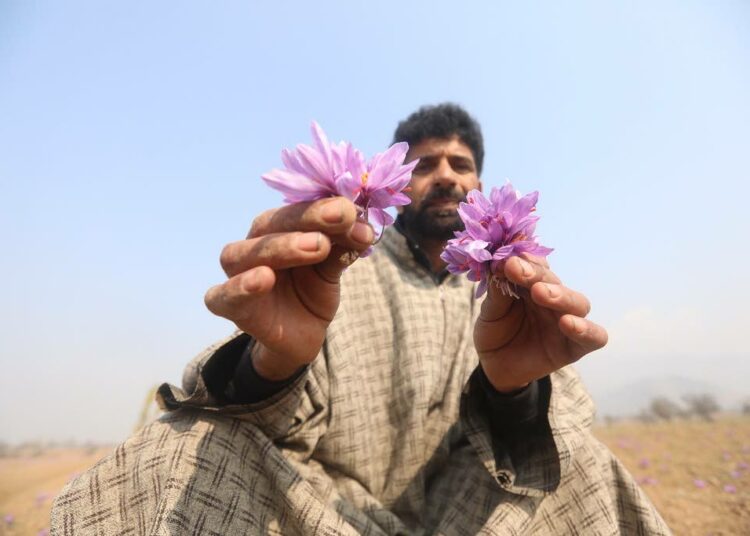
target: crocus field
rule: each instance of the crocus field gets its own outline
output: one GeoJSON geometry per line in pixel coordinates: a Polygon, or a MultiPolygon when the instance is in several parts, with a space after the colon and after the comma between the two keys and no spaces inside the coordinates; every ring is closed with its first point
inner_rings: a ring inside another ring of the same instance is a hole
{"type": "MultiPolygon", "coordinates": [[[[676,420],[668,422],[646,423],[626,421],[596,426],[596,435],[615,452],[641,484],[676,535],[750,535],[750,416],[722,416],[711,422],[696,420],[676,420]]],[[[4,453],[0,458],[0,535],[48,535],[49,513],[52,499],[67,481],[105,455],[110,448],[16,449],[4,453]]]]}
{"type": "Polygon", "coordinates": [[[596,434],[623,462],[640,483],[676,535],[750,535],[750,416],[722,416],[711,422],[700,420],[677,420],[656,423],[622,422],[596,428],[596,434]]]}

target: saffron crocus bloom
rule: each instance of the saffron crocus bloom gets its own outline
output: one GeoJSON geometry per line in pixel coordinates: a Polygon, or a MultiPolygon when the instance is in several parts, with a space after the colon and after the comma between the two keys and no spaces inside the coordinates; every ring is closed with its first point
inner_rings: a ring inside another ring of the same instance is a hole
{"type": "MultiPolygon", "coordinates": [[[[467,202],[460,203],[458,211],[466,230],[456,232],[454,239],[449,240],[441,257],[448,264],[447,269],[452,273],[467,273],[470,280],[479,281],[476,293],[477,297],[483,295],[494,272],[498,271],[509,258],[525,253],[545,257],[554,250],[540,245],[534,233],[538,217],[531,215],[538,200],[538,192],[533,192],[524,196],[520,196],[509,181],[501,189],[493,188],[488,199],[479,190],[473,190],[467,194],[467,202]]],[[[505,294],[516,296],[506,280],[496,280],[505,294]]]]}
{"type": "Polygon", "coordinates": [[[336,186],[336,182],[347,174],[346,163],[347,158],[364,158],[346,143],[330,144],[322,128],[314,121],[311,126],[311,131],[314,142],[313,146],[299,144],[294,150],[284,149],[280,155],[286,169],[274,169],[261,177],[269,186],[282,192],[287,203],[293,203],[311,201],[331,196],[339,195],[336,186]]]}
{"type": "Polygon", "coordinates": [[[447,267],[448,271],[454,274],[468,273],[468,279],[479,283],[477,291],[477,297],[486,291],[487,282],[489,278],[489,269],[488,265],[493,256],[488,249],[491,243],[481,240],[474,240],[465,232],[456,233],[457,238],[450,241],[441,255],[442,259],[448,263],[447,267]],[[450,245],[457,239],[460,243],[460,247],[450,245]]]}
{"type": "MultiPolygon", "coordinates": [[[[377,154],[367,161],[362,153],[347,142],[332,144],[318,124],[313,122],[311,128],[314,146],[300,144],[293,150],[283,149],[282,160],[286,169],[275,169],[263,175],[262,179],[271,187],[282,192],[286,203],[313,201],[327,197],[343,196],[351,200],[359,209],[362,220],[372,224],[379,233],[394,221],[392,216],[386,212],[387,208],[409,204],[411,199],[403,193],[411,178],[411,174],[418,161],[403,164],[408,148],[408,143],[396,143],[384,152],[377,154]]],[[[369,253],[369,248],[362,256],[369,253]]]]}
{"type": "Polygon", "coordinates": [[[405,205],[411,202],[410,198],[402,193],[409,184],[412,172],[419,160],[416,160],[404,165],[403,163],[409,147],[407,143],[401,142],[393,145],[386,151],[375,155],[366,164],[362,158],[346,158],[348,174],[344,175],[337,183],[339,194],[350,199],[363,210],[367,221],[373,222],[382,227],[389,225],[394,221],[393,217],[386,212],[386,208],[405,205]]]}

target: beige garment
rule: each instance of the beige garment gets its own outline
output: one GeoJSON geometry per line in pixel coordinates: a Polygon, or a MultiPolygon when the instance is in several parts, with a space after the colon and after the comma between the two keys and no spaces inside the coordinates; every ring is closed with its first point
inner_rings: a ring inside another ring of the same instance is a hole
{"type": "Polygon", "coordinates": [[[577,375],[568,367],[544,379],[548,426],[536,433],[509,443],[489,432],[487,404],[473,374],[478,363],[471,336],[476,309],[472,284],[463,277],[450,275],[440,284],[415,260],[403,236],[390,228],[372,256],[358,261],[343,275],[341,304],[320,355],[306,373],[281,392],[257,405],[224,405],[207,390],[202,372],[226,341],[206,350],[187,369],[183,390],[165,384],[159,392],[163,404],[173,410],[132,437],[108,457],[66,487],[56,501],[52,513],[53,534],[68,536],[84,534],[439,534],[454,535],[495,534],[670,534],[667,526],[621,464],[589,432],[594,408],[577,375]]]}

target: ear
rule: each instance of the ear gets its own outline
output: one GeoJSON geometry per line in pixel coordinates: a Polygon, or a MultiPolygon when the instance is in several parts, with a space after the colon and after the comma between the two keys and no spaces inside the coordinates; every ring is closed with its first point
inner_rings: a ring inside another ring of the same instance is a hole
{"type": "Polygon", "coordinates": [[[403,206],[398,206],[397,205],[396,210],[398,214],[402,214],[404,210],[403,206]]]}
{"type": "Polygon", "coordinates": [[[483,185],[481,179],[478,180],[478,185],[477,189],[481,192],[483,192],[483,185]]]}

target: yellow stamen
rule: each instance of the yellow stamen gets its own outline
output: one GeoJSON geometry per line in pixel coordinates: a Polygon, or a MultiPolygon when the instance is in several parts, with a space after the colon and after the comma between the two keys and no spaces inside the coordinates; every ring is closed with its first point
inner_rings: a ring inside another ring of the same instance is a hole
{"type": "Polygon", "coordinates": [[[368,174],[369,173],[365,172],[361,175],[361,182],[364,187],[367,183],[368,178],[368,174]]]}

